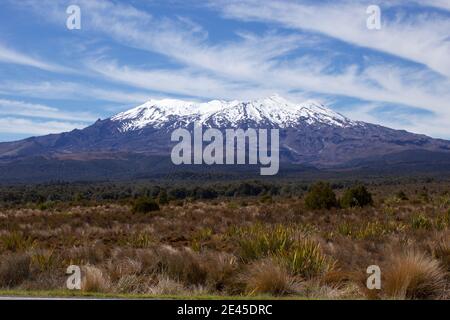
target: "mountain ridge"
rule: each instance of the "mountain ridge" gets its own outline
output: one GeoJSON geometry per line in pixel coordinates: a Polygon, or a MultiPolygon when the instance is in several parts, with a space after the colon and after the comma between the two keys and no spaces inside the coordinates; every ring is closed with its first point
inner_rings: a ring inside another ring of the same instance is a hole
{"type": "MultiPolygon", "coordinates": [[[[0,143],[0,170],[9,170],[20,162],[37,168],[28,171],[38,170],[42,159],[53,160],[46,163],[47,167],[61,165],[63,172],[67,166],[78,166],[79,162],[95,162],[95,168],[99,168],[99,161],[120,161],[120,166],[112,165],[110,170],[136,171],[126,169],[128,159],[129,165],[148,170],[144,162],[153,157],[168,158],[174,144],[169,137],[174,128],[182,127],[192,130],[195,122],[201,122],[205,128],[216,127],[220,129],[233,128],[276,128],[280,130],[280,165],[299,165],[323,169],[367,167],[380,168],[380,164],[411,167],[416,161],[420,168],[430,168],[426,161],[429,156],[429,164],[446,167],[450,159],[450,141],[430,137],[359,121],[354,121],[316,102],[292,103],[279,96],[271,96],[266,98],[247,101],[232,101],[214,100],[204,103],[170,99],[160,100],[151,100],[137,107],[117,114],[104,120],[100,120],[85,128],[62,133],[30,138],[12,142],[0,143]],[[439,158],[444,160],[434,163],[432,158],[439,158]],[[424,151],[427,155],[425,160],[419,151],[424,151]],[[35,164],[29,159],[37,159],[35,164]]],[[[64,173],[58,173],[60,178],[64,173]]]]}

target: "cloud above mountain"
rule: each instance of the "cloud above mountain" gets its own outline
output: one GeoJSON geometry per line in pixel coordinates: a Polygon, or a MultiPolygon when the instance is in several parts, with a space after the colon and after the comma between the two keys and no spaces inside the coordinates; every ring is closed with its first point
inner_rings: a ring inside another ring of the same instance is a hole
{"type": "Polygon", "coordinates": [[[11,18],[3,19],[15,39],[0,33],[0,43],[7,43],[8,47],[0,47],[0,69],[4,71],[0,81],[0,98],[36,104],[49,104],[48,98],[57,103],[62,113],[84,106],[79,111],[108,116],[112,110],[128,109],[141,98],[160,97],[183,97],[196,100],[223,99],[253,99],[276,92],[298,102],[314,98],[351,117],[450,139],[447,123],[450,119],[450,12],[446,1],[430,1],[426,3],[415,1],[371,1],[381,7],[382,30],[368,30],[366,26],[368,2],[344,0],[338,4],[332,1],[233,1],[140,2],[85,0],[69,1],[27,0],[22,2],[7,1],[4,14],[11,13],[30,19],[19,31],[13,29],[18,22],[11,18]],[[69,4],[78,4],[82,11],[82,29],[75,31],[65,29],[66,9],[69,4]],[[49,84],[56,90],[51,92],[26,90],[30,85],[49,84]],[[43,41],[28,41],[24,31],[31,30],[43,41]],[[66,74],[64,70],[76,70],[78,74],[66,74]],[[49,43],[58,50],[48,48],[49,43]]]}

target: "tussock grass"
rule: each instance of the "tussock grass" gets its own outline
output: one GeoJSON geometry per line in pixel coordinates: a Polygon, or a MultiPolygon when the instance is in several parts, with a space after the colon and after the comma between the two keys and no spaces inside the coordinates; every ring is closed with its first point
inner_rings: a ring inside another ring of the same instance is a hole
{"type": "Polygon", "coordinates": [[[425,254],[413,251],[410,251],[403,255],[396,256],[391,259],[390,264],[385,274],[384,285],[384,291],[385,297],[397,299],[426,299],[439,298],[445,288],[446,283],[445,278],[445,273],[440,266],[438,261],[427,256],[425,254]]]}
{"type": "Polygon", "coordinates": [[[240,228],[235,231],[234,235],[239,245],[241,258],[245,261],[255,260],[289,250],[294,244],[296,240],[296,234],[293,228],[281,225],[271,226],[266,226],[258,223],[249,227],[240,228]]]}
{"type": "MultiPolygon", "coordinates": [[[[416,185],[402,185],[406,198],[390,200],[399,190],[399,185],[370,186],[373,202],[372,206],[310,210],[305,204],[306,185],[301,188],[302,197],[273,194],[270,201],[259,194],[252,197],[236,195],[231,198],[219,197],[213,200],[200,200],[188,197],[182,201],[171,200],[156,213],[146,214],[132,214],[130,207],[134,200],[128,200],[99,204],[94,201],[85,206],[61,202],[51,208],[0,208],[0,288],[12,290],[59,290],[65,288],[65,268],[72,264],[82,266],[84,280],[82,295],[113,295],[142,295],[159,296],[176,295],[185,297],[212,296],[255,297],[259,295],[339,299],[368,297],[364,288],[367,266],[373,264],[382,266],[382,292],[369,297],[419,299],[449,297],[449,230],[450,215],[446,200],[448,185],[427,185],[427,201],[422,199],[423,187],[416,185]],[[400,253],[408,249],[421,250],[430,256],[415,253],[412,257],[400,253]],[[442,278],[447,282],[447,289],[442,284],[442,278]]],[[[341,199],[348,185],[333,184],[334,190],[341,199]]]]}
{"type": "Polygon", "coordinates": [[[60,263],[59,257],[56,255],[54,249],[49,249],[51,250],[39,250],[34,252],[31,256],[31,263],[33,267],[38,269],[39,271],[44,272],[52,270],[56,268],[60,263]]]}
{"type": "Polygon", "coordinates": [[[36,246],[36,241],[31,238],[31,237],[23,235],[23,232],[14,231],[4,235],[0,237],[0,243],[3,249],[3,250],[15,252],[22,252],[32,248],[36,246]]]}
{"type": "Polygon", "coordinates": [[[272,259],[264,259],[259,261],[254,262],[247,267],[247,271],[243,276],[243,281],[245,285],[246,294],[253,295],[269,294],[277,296],[295,293],[294,284],[295,286],[295,278],[291,276],[285,267],[272,259]]]}
{"type": "Polygon", "coordinates": [[[414,215],[411,220],[411,227],[415,229],[420,229],[429,230],[433,228],[433,224],[431,220],[426,216],[423,214],[416,214],[418,215],[414,215]]]}
{"type": "Polygon", "coordinates": [[[108,278],[101,269],[94,266],[87,265],[83,267],[82,272],[83,274],[81,286],[81,290],[85,292],[108,292],[110,288],[110,283],[108,278]]]}
{"type": "Polygon", "coordinates": [[[290,250],[283,251],[277,254],[277,257],[283,266],[284,265],[291,274],[300,276],[304,278],[312,278],[326,273],[334,269],[335,265],[335,261],[324,254],[319,244],[309,239],[305,239],[295,243],[295,246],[290,250]]]}
{"type": "Polygon", "coordinates": [[[186,249],[179,250],[171,248],[163,248],[158,251],[158,272],[165,275],[174,280],[184,282],[191,285],[194,284],[201,284],[205,283],[207,275],[204,267],[203,267],[196,254],[186,249]]]}
{"type": "Polygon", "coordinates": [[[188,295],[189,291],[185,288],[181,282],[168,278],[170,277],[164,276],[159,276],[158,279],[157,284],[153,286],[148,289],[148,293],[154,295],[188,295]]]}
{"type": "Polygon", "coordinates": [[[441,240],[433,249],[433,254],[436,259],[439,260],[442,266],[447,273],[447,278],[448,276],[450,280],[450,237],[441,240]]]}

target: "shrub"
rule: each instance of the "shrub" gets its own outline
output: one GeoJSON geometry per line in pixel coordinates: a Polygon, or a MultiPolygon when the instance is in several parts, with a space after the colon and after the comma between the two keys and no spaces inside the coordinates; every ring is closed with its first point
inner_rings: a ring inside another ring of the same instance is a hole
{"type": "Polygon", "coordinates": [[[305,198],[305,204],[308,209],[316,210],[317,209],[329,209],[337,206],[336,196],[331,187],[328,183],[318,182],[311,187],[308,193],[305,198]]]}
{"type": "Polygon", "coordinates": [[[133,205],[132,210],[133,213],[147,213],[155,211],[159,211],[160,209],[159,205],[155,201],[145,197],[137,199],[133,205]]]}
{"type": "Polygon", "coordinates": [[[271,259],[265,259],[253,263],[248,266],[247,271],[243,277],[247,294],[252,295],[262,294],[283,295],[294,292],[292,288],[294,283],[293,279],[289,274],[285,267],[278,264],[271,259]]]}
{"type": "Polygon", "coordinates": [[[168,195],[165,189],[162,189],[159,194],[158,199],[159,206],[160,205],[164,205],[169,203],[168,199],[168,195]]]}
{"type": "Polygon", "coordinates": [[[262,203],[267,203],[269,204],[273,202],[272,196],[268,194],[264,194],[266,195],[261,196],[260,201],[262,203]]]}
{"type": "Polygon", "coordinates": [[[430,299],[439,297],[443,293],[446,284],[445,279],[445,273],[440,267],[438,261],[423,254],[411,251],[404,255],[396,257],[391,260],[389,268],[385,271],[384,290],[384,294],[390,298],[403,299],[430,299]]]}
{"type": "Polygon", "coordinates": [[[56,205],[57,204],[53,201],[48,201],[41,203],[37,205],[38,210],[44,211],[47,210],[53,209],[56,205]]]}
{"type": "Polygon", "coordinates": [[[372,195],[364,186],[360,185],[355,187],[347,189],[344,194],[341,200],[341,206],[345,208],[354,207],[362,207],[373,204],[372,195]]]}
{"type": "Polygon", "coordinates": [[[0,265],[0,287],[13,287],[19,285],[24,281],[29,278],[31,273],[30,268],[31,260],[28,254],[19,253],[6,256],[3,256],[0,265]]]}
{"type": "Polygon", "coordinates": [[[409,199],[405,193],[405,192],[401,190],[402,191],[397,192],[396,197],[399,199],[404,201],[409,200],[409,199]]]}

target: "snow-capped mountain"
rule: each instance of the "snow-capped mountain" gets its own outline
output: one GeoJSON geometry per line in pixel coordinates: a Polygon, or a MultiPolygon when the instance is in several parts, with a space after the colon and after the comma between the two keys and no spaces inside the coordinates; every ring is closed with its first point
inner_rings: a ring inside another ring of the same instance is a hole
{"type": "Polygon", "coordinates": [[[186,126],[196,121],[207,127],[230,128],[251,124],[255,126],[267,126],[279,128],[295,127],[302,123],[310,125],[329,125],[341,127],[346,127],[361,124],[353,121],[315,101],[309,101],[299,104],[291,102],[278,95],[273,95],[266,98],[249,101],[241,101],[235,100],[231,101],[215,100],[204,103],[171,99],[151,100],[137,107],[114,116],[110,119],[118,125],[119,130],[123,132],[142,129],[149,126],[156,128],[186,126]]]}
{"type": "MultiPolygon", "coordinates": [[[[142,176],[162,175],[171,170],[180,170],[170,163],[170,154],[174,143],[169,139],[174,128],[184,127],[192,131],[194,122],[201,122],[205,127],[228,128],[280,128],[280,169],[308,165],[319,169],[354,168],[375,168],[376,172],[391,167],[396,173],[401,167],[408,171],[426,168],[450,171],[450,142],[425,136],[358,121],[353,121],[317,102],[292,103],[279,96],[275,95],[270,97],[248,101],[227,101],[215,100],[203,103],[170,99],[151,100],[137,107],[97,122],[87,128],[64,133],[30,138],[14,142],[0,143],[0,181],[60,180],[132,178],[142,176]]],[[[227,166],[227,174],[233,169],[227,166]]]]}

